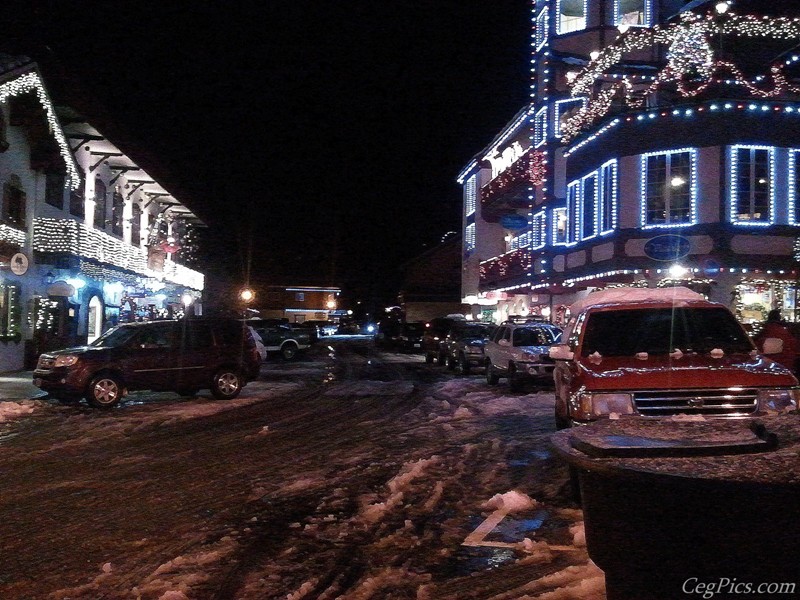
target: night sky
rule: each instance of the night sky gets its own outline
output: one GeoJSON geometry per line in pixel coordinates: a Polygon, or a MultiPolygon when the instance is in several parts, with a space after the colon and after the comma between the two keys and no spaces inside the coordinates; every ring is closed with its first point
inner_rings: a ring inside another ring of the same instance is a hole
{"type": "Polygon", "coordinates": [[[206,251],[215,260],[203,268],[213,276],[223,273],[240,282],[249,276],[252,283],[339,285],[351,296],[395,293],[399,266],[438,242],[444,233],[461,228],[461,197],[456,175],[527,101],[530,21],[528,0],[423,0],[414,2],[382,0],[140,1],[120,2],[4,2],[0,50],[29,53],[44,66],[53,63],[76,80],[70,91],[89,98],[99,127],[208,224],[206,251]]]}

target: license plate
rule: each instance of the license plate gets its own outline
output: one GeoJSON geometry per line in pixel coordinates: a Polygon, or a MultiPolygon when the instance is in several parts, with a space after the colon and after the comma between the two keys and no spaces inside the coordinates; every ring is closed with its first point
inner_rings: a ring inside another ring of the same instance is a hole
{"type": "Polygon", "coordinates": [[[421,346],[421,344],[419,343],[415,343],[414,346],[416,348],[420,348],[421,346]]]}

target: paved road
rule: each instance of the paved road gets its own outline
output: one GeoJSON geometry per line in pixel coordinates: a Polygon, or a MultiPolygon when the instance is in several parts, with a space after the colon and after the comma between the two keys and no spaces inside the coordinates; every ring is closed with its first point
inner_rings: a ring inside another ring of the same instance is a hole
{"type": "Polygon", "coordinates": [[[38,400],[32,413],[4,423],[0,440],[0,599],[249,599],[531,598],[566,586],[565,598],[602,598],[602,575],[589,563],[580,541],[581,513],[568,498],[565,469],[549,452],[548,436],[552,431],[552,393],[510,395],[503,385],[489,388],[479,375],[459,379],[413,355],[379,354],[369,343],[348,341],[318,347],[314,355],[293,363],[267,362],[258,381],[250,384],[240,398],[229,402],[214,401],[207,393],[189,401],[170,394],[131,394],[119,408],[107,412],[38,400]]]}

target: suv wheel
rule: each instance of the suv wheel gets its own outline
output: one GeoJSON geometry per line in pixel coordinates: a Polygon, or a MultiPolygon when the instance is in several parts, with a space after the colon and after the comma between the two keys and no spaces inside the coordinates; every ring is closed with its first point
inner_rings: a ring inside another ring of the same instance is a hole
{"type": "Polygon", "coordinates": [[[241,377],[235,369],[229,368],[225,368],[217,371],[213,378],[211,386],[211,391],[213,396],[218,399],[232,399],[238,396],[241,391],[243,384],[241,377]]]}
{"type": "Polygon", "coordinates": [[[448,370],[453,370],[457,367],[456,366],[457,363],[455,359],[448,355],[446,359],[446,366],[448,370]]]}
{"type": "Polygon", "coordinates": [[[123,393],[123,387],[120,379],[113,375],[106,373],[95,376],[87,386],[86,399],[91,406],[97,408],[110,408],[118,404],[122,397],[123,393]]]}
{"type": "Polygon", "coordinates": [[[428,364],[432,364],[434,360],[434,358],[433,354],[429,353],[426,353],[425,358],[425,363],[428,364]]]}
{"type": "Polygon", "coordinates": [[[294,359],[297,355],[298,351],[298,346],[292,343],[288,343],[281,347],[281,355],[284,360],[290,360],[294,359]]]}
{"type": "Polygon", "coordinates": [[[469,375],[470,371],[470,366],[464,355],[465,354],[460,354],[455,368],[457,373],[464,376],[469,375]]]}
{"type": "Polygon", "coordinates": [[[516,368],[513,364],[509,366],[508,375],[509,390],[513,392],[519,392],[523,390],[524,384],[523,380],[516,371],[516,368]]]}
{"type": "Polygon", "coordinates": [[[487,360],[486,367],[486,380],[488,385],[494,385],[498,384],[500,378],[497,374],[490,360],[487,360]]]}

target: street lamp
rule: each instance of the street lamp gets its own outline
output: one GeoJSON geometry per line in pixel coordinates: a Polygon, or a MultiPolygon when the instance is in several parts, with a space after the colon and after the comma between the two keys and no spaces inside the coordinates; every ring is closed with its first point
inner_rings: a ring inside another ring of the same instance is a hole
{"type": "Polygon", "coordinates": [[[249,288],[245,288],[240,291],[239,297],[243,303],[248,304],[253,301],[255,297],[255,293],[249,288]]]}

